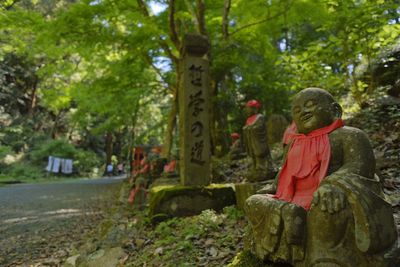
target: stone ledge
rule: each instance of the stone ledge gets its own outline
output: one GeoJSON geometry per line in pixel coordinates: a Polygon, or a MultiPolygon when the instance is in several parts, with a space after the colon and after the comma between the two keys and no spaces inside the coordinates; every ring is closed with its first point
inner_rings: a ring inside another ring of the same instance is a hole
{"type": "Polygon", "coordinates": [[[158,222],[173,217],[178,217],[189,216],[199,214],[204,210],[211,209],[218,211],[222,210],[224,207],[237,204],[236,203],[234,188],[232,184],[212,184],[205,187],[186,186],[178,185],[167,185],[154,187],[150,190],[149,205],[149,216],[153,222],[158,222]]]}

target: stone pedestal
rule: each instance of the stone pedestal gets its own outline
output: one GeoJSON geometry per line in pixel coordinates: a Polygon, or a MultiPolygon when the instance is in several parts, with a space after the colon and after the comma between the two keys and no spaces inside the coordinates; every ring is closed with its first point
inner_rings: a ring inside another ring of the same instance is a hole
{"type": "Polygon", "coordinates": [[[181,53],[183,57],[179,65],[179,88],[178,92],[179,108],[179,150],[180,185],[163,185],[151,187],[150,193],[149,214],[154,223],[171,217],[195,215],[207,209],[221,210],[224,206],[234,205],[236,201],[233,185],[210,185],[210,161],[211,155],[210,151],[209,104],[209,63],[206,57],[209,47],[208,39],[202,35],[194,34],[189,34],[185,36],[181,53]]]}
{"type": "Polygon", "coordinates": [[[274,192],[275,191],[273,183],[275,181],[271,180],[267,180],[269,181],[255,182],[239,183],[235,184],[235,188],[236,202],[238,209],[243,210],[246,199],[247,199],[251,196],[258,193],[261,194],[270,194],[274,192]],[[273,192],[266,190],[266,186],[267,186],[269,190],[273,190],[273,192]]]}
{"type": "Polygon", "coordinates": [[[206,187],[186,186],[160,186],[154,187],[150,190],[149,211],[149,215],[153,222],[158,222],[172,217],[189,216],[199,214],[204,210],[211,209],[218,211],[222,210],[226,206],[234,205],[236,201],[233,185],[225,184],[213,184],[206,187]]]}

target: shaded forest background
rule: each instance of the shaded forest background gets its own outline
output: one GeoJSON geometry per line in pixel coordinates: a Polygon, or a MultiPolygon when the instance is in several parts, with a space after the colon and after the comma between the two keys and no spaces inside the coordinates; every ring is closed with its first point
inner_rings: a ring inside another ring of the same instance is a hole
{"type": "Polygon", "coordinates": [[[312,86],[325,88],[338,98],[348,115],[368,107],[370,99],[388,95],[398,98],[400,90],[399,68],[400,0],[330,0],[153,0],[80,0],[2,0],[0,7],[0,177],[42,177],[48,155],[73,158],[80,175],[97,175],[101,166],[112,161],[112,154],[117,162],[129,160],[132,146],[143,144],[163,144],[165,157],[175,152],[178,135],[176,127],[177,113],[177,87],[183,34],[196,32],[208,36],[212,48],[207,56],[211,65],[211,85],[212,106],[210,124],[213,155],[222,155],[228,150],[230,132],[239,132],[245,119],[241,109],[242,104],[249,99],[260,99],[265,115],[282,114],[289,120],[290,98],[299,90],[312,86]]]}

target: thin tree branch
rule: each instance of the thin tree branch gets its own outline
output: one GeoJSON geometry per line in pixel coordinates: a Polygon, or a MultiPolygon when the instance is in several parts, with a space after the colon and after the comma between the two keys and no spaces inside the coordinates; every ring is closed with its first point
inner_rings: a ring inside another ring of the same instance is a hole
{"type": "Polygon", "coordinates": [[[276,15],[269,16],[266,18],[262,20],[252,23],[245,25],[241,27],[240,27],[234,31],[230,34],[231,36],[237,33],[238,32],[248,28],[254,26],[267,22],[280,16],[284,14],[285,14],[286,10],[284,10],[282,11],[275,14],[276,15]]]}
{"type": "Polygon", "coordinates": [[[204,0],[196,0],[197,11],[196,13],[198,28],[199,33],[206,36],[207,34],[205,22],[205,5],[204,0]]]}
{"type": "MultiPolygon", "coordinates": [[[[158,37],[158,42],[161,47],[172,61],[176,67],[179,63],[179,60],[172,52],[165,40],[164,40],[160,37],[158,37]]],[[[146,5],[143,0],[137,0],[137,3],[140,9],[145,17],[150,18],[150,14],[149,13],[146,5]]]]}
{"type": "Polygon", "coordinates": [[[5,10],[9,10],[18,2],[20,1],[18,0],[16,0],[14,1],[8,5],[2,4],[0,4],[0,7],[4,8],[5,10]]]}
{"type": "Polygon", "coordinates": [[[231,4],[231,0],[225,0],[224,2],[224,6],[222,22],[222,31],[224,39],[227,40],[229,36],[229,15],[231,4]]]}
{"type": "Polygon", "coordinates": [[[137,3],[141,11],[146,17],[150,17],[150,15],[148,11],[147,7],[143,0],[137,0],[137,3]]]}
{"type": "Polygon", "coordinates": [[[187,0],[185,0],[185,3],[188,9],[188,10],[191,14],[193,18],[192,19],[194,24],[198,23],[197,22],[196,20],[197,20],[196,12],[195,12],[192,4],[191,1],[187,0]]]}
{"type": "Polygon", "coordinates": [[[174,92],[176,90],[175,86],[172,85],[166,81],[165,80],[163,75],[159,68],[156,67],[153,62],[151,58],[148,54],[144,53],[143,52],[143,56],[148,63],[156,72],[160,77],[162,80],[163,81],[159,83],[163,85],[163,88],[164,87],[168,90],[172,92],[174,92]],[[168,86],[164,86],[166,84],[168,84],[168,86]]]}
{"type": "Polygon", "coordinates": [[[171,40],[175,46],[175,47],[179,52],[180,48],[180,41],[178,37],[176,24],[175,23],[175,0],[170,0],[169,9],[169,33],[171,40]]]}

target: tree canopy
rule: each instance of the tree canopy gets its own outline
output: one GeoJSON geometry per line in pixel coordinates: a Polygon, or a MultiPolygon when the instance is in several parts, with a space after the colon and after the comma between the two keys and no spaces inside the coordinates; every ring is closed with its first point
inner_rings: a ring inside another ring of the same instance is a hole
{"type": "Polygon", "coordinates": [[[68,126],[78,132],[87,131],[97,134],[109,132],[135,132],[135,143],[147,142],[152,138],[171,145],[177,111],[176,101],[180,51],[184,34],[196,32],[208,36],[212,48],[208,56],[211,66],[211,92],[213,107],[211,127],[213,147],[226,147],[226,135],[231,131],[239,131],[244,119],[239,107],[245,100],[258,99],[262,102],[265,113],[287,113],[290,97],[299,90],[311,86],[323,87],[337,96],[350,96],[359,106],[376,90],[371,65],[384,50],[396,44],[400,33],[399,0],[322,0],[318,1],[306,0],[198,0],[194,1],[178,0],[66,0],[60,1],[38,0],[5,0],[0,6],[0,70],[2,75],[0,82],[0,102],[4,103],[2,112],[12,114],[11,110],[32,116],[44,110],[56,118],[68,114],[68,126]]]}

